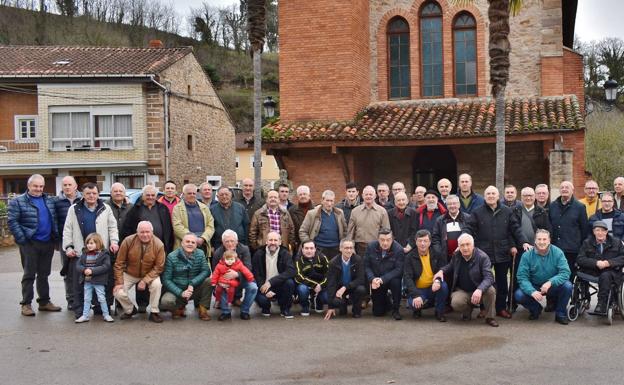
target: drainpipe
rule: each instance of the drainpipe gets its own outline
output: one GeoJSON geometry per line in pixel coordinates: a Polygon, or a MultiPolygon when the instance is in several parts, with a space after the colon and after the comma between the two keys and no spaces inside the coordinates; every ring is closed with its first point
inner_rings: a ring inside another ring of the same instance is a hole
{"type": "Polygon", "coordinates": [[[170,90],[164,85],[155,80],[154,75],[150,75],[151,81],[163,91],[164,97],[164,122],[165,144],[165,181],[169,179],[169,143],[170,139],[169,130],[169,98],[170,90]]]}

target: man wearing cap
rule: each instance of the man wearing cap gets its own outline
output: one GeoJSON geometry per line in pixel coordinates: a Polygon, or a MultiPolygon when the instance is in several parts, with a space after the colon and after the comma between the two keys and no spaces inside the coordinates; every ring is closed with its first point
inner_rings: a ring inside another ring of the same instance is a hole
{"type": "Polygon", "coordinates": [[[597,313],[606,313],[608,295],[612,285],[620,285],[622,277],[622,268],[624,265],[624,246],[619,238],[614,237],[608,233],[608,227],[606,223],[602,221],[595,221],[592,227],[592,234],[584,241],[578,254],[577,263],[582,272],[598,277],[599,281],[598,302],[594,311],[597,313]]]}
{"type": "Polygon", "coordinates": [[[572,285],[569,279],[570,271],[563,251],[556,246],[550,244],[550,233],[544,229],[538,229],[535,234],[535,247],[525,252],[520,259],[517,275],[518,287],[514,294],[515,300],[530,311],[529,320],[538,320],[542,310],[541,300],[546,297],[556,304],[555,313],[555,321],[563,325],[567,325],[568,321],[566,308],[572,292],[572,285]]]}
{"type": "Polygon", "coordinates": [[[447,210],[443,204],[438,202],[438,193],[432,189],[428,189],[425,194],[425,204],[421,206],[417,209],[417,226],[418,230],[427,230],[432,233],[437,218],[446,214],[447,210]]]}

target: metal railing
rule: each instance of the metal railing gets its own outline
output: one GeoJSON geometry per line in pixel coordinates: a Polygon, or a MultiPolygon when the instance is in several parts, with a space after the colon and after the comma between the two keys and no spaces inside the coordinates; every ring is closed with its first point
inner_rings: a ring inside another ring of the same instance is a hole
{"type": "Polygon", "coordinates": [[[0,140],[0,153],[13,152],[34,152],[39,151],[39,145],[38,141],[26,141],[4,140],[0,140]]]}

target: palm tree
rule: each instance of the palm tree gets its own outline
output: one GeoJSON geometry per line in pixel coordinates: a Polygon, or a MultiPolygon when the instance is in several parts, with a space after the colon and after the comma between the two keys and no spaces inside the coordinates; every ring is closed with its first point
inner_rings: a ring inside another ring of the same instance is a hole
{"type": "MultiPolygon", "coordinates": [[[[523,0],[488,0],[489,37],[490,75],[490,83],[492,87],[492,94],[495,100],[496,112],[495,116],[496,138],[496,187],[502,192],[504,185],[505,161],[505,101],[504,97],[506,85],[509,78],[509,65],[510,67],[509,55],[511,48],[508,36],[510,31],[509,20],[511,15],[516,15],[522,6],[523,0]]],[[[474,0],[453,0],[453,3],[460,5],[474,2],[474,0]]]]}
{"type": "Polygon", "coordinates": [[[253,58],[254,98],[254,168],[255,194],[258,200],[260,198],[262,186],[261,183],[261,118],[262,99],[261,90],[261,54],[265,42],[266,30],[266,7],[265,0],[247,0],[247,21],[248,35],[251,47],[253,58]]]}

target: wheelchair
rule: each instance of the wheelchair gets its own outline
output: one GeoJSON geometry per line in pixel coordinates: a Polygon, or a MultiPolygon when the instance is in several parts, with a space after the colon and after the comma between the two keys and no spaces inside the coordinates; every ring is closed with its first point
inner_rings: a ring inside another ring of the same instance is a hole
{"type": "MultiPolygon", "coordinates": [[[[599,278],[590,274],[577,271],[576,275],[573,282],[573,289],[572,294],[567,312],[569,320],[574,322],[582,314],[590,308],[591,298],[593,295],[597,295],[599,278]]],[[[607,304],[607,314],[588,311],[588,314],[606,317],[606,324],[612,325],[614,314],[619,314],[624,320],[624,292],[623,288],[624,284],[624,278],[621,285],[612,285],[611,289],[608,295],[607,304]]]]}

